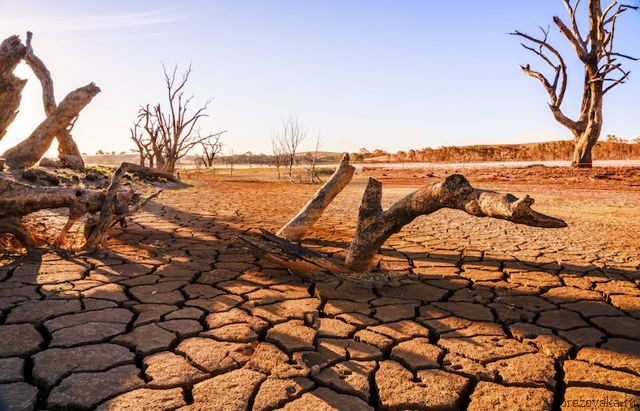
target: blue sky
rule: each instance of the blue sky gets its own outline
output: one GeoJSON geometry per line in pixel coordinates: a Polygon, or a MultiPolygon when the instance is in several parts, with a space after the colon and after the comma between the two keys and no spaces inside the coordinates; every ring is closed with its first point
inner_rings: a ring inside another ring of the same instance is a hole
{"type": "MultiPolygon", "coordinates": [[[[505,34],[516,28],[534,34],[538,26],[551,24],[552,15],[566,16],[561,0],[428,1],[119,1],[0,1],[0,37],[34,31],[34,49],[52,71],[58,101],[70,91],[93,80],[103,90],[83,112],[73,131],[82,152],[92,153],[99,149],[121,151],[130,149],[129,131],[139,105],[164,98],[161,61],[184,68],[193,65],[190,89],[198,102],[213,98],[208,117],[202,123],[203,131],[229,130],[224,137],[225,150],[270,152],[270,136],[286,116],[296,115],[309,129],[308,150],[318,132],[322,133],[323,149],[333,151],[381,148],[392,151],[447,145],[526,142],[570,138],[569,133],[554,121],[547,109],[547,95],[537,81],[523,75],[517,65],[527,62],[542,69],[539,61],[519,46],[518,39],[505,34]]],[[[629,138],[640,136],[640,62],[629,62],[626,67],[632,70],[631,80],[606,95],[604,133],[629,138]]],[[[20,67],[17,74],[30,80],[24,92],[21,112],[0,145],[1,151],[23,139],[44,117],[38,84],[26,67],[20,67]]],[[[629,12],[619,21],[617,37],[620,51],[640,56],[640,12],[629,12]]],[[[582,77],[579,65],[570,65],[569,91],[565,100],[566,113],[577,112],[582,77]]],[[[576,60],[558,32],[552,28],[552,39],[572,63],[576,60]]]]}

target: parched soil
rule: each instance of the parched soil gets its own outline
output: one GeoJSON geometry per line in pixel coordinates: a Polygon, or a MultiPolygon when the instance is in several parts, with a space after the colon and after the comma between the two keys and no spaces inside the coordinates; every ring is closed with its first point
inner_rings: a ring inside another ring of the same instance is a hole
{"type": "MultiPolygon", "coordinates": [[[[190,409],[207,410],[438,409],[551,409],[579,407],[580,401],[617,401],[623,410],[639,406],[640,395],[640,189],[633,184],[640,171],[612,171],[626,180],[596,178],[586,172],[569,184],[570,171],[530,169],[463,170],[474,186],[532,194],[540,211],[566,219],[568,229],[546,230],[469,216],[459,211],[445,210],[420,218],[389,239],[380,252],[380,269],[418,275],[421,279],[391,287],[370,288],[337,281],[309,283],[243,250],[235,236],[262,227],[276,231],[303,205],[318,186],[266,181],[249,172],[234,177],[205,175],[189,180],[193,187],[165,192],[123,230],[115,228],[108,256],[48,251],[3,258],[0,276],[0,400],[8,409],[190,409]]],[[[383,183],[386,206],[419,186],[442,178],[445,172],[440,170],[364,170],[336,199],[304,241],[307,247],[343,259],[353,231],[366,176],[375,174],[383,183]]]]}

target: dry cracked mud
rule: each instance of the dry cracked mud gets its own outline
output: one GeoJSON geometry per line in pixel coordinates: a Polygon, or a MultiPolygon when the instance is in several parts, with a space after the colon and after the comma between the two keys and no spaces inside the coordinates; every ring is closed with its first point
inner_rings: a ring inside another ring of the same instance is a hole
{"type": "MultiPolygon", "coordinates": [[[[153,410],[392,409],[505,409],[540,410],[578,407],[579,401],[609,401],[637,408],[640,396],[640,197],[637,192],[626,192],[627,208],[618,211],[614,200],[599,203],[597,211],[582,213],[576,207],[588,208],[586,202],[574,201],[580,193],[543,197],[539,208],[567,219],[571,227],[563,230],[544,230],[444,211],[419,219],[389,239],[380,252],[380,268],[419,275],[421,280],[401,280],[395,287],[371,288],[335,281],[309,283],[244,251],[235,236],[262,226],[274,231],[299,209],[316,187],[218,177],[192,179],[193,188],[166,192],[135,217],[125,230],[115,229],[109,255],[90,255],[52,250],[2,257],[0,275],[0,402],[10,410],[50,409],[153,410]]],[[[334,202],[304,242],[306,246],[341,259],[352,234],[364,180],[359,176],[334,202]]],[[[386,205],[410,190],[407,184],[384,186],[386,205]]]]}

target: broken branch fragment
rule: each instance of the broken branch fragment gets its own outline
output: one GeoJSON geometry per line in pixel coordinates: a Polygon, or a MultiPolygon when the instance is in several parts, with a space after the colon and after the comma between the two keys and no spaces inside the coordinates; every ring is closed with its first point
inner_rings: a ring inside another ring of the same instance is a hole
{"type": "Polygon", "coordinates": [[[314,195],[300,211],[300,212],[278,231],[276,235],[285,238],[296,241],[300,239],[308,230],[321,216],[324,210],[352,179],[356,168],[349,164],[349,157],[348,153],[344,153],[341,162],[331,177],[314,195]]]}
{"type": "Polygon", "coordinates": [[[128,171],[125,162],[116,172],[107,191],[75,188],[45,187],[33,186],[15,181],[9,178],[0,178],[0,233],[11,233],[26,246],[36,246],[35,240],[21,222],[21,218],[39,210],[63,208],[69,208],[69,218],[56,241],[57,245],[63,243],[67,234],[74,224],[84,216],[100,212],[99,217],[95,223],[88,222],[85,228],[86,247],[90,248],[105,247],[109,228],[117,221],[122,221],[130,215],[138,211],[159,194],[161,190],[141,201],[140,195],[132,190],[123,190],[120,186],[124,172],[128,171]]]}

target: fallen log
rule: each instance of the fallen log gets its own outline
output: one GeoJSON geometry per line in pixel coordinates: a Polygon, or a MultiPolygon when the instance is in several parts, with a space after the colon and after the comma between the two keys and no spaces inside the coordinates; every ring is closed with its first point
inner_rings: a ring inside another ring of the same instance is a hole
{"type": "Polygon", "coordinates": [[[92,215],[99,213],[98,224],[90,225],[90,230],[85,229],[85,248],[95,248],[106,246],[106,240],[109,228],[117,221],[122,221],[127,217],[140,209],[159,194],[161,190],[141,201],[139,194],[131,190],[123,190],[120,186],[123,174],[127,171],[126,165],[122,165],[114,175],[108,191],[76,188],[40,187],[33,186],[5,178],[0,177],[0,233],[11,233],[20,241],[27,246],[34,246],[38,244],[22,223],[21,218],[39,210],[48,209],[69,208],[69,218],[55,242],[58,246],[64,242],[67,234],[74,224],[87,214],[92,215]]]}
{"type": "Polygon", "coordinates": [[[547,228],[559,228],[568,226],[563,220],[542,214],[531,209],[534,200],[528,196],[520,199],[512,195],[474,188],[463,175],[454,174],[440,182],[429,185],[410,194],[395,203],[387,210],[383,211],[381,202],[382,194],[382,184],[370,177],[360,206],[355,234],[347,254],[344,265],[333,262],[326,257],[263,230],[259,237],[244,235],[238,237],[249,251],[284,267],[308,279],[316,280],[327,275],[362,284],[380,286],[413,276],[396,277],[389,273],[372,271],[375,267],[375,257],[383,243],[393,234],[398,232],[417,217],[430,214],[443,208],[457,209],[477,217],[489,217],[506,220],[519,224],[547,228]]]}
{"type": "Polygon", "coordinates": [[[333,261],[321,254],[317,253],[283,238],[277,236],[262,228],[259,235],[240,234],[238,238],[246,249],[253,254],[286,268],[302,278],[314,282],[331,280],[335,278],[370,287],[381,287],[391,285],[396,285],[399,280],[413,278],[409,275],[399,276],[395,273],[385,272],[356,272],[340,264],[333,261]]]}
{"type": "Polygon", "coordinates": [[[128,162],[123,162],[121,166],[126,168],[126,171],[139,176],[143,176],[159,178],[163,178],[169,181],[181,184],[185,184],[178,177],[173,174],[169,172],[132,163],[128,162]]]}
{"type": "Polygon", "coordinates": [[[427,186],[408,195],[395,203],[387,210],[383,212],[381,203],[382,185],[377,180],[370,178],[361,203],[355,234],[344,264],[354,271],[364,271],[372,269],[373,260],[381,245],[392,235],[419,216],[430,214],[443,208],[458,209],[477,217],[489,217],[508,220],[515,223],[544,228],[559,228],[568,226],[562,220],[539,213],[531,209],[534,200],[528,196],[521,199],[509,194],[473,188],[465,177],[457,173],[447,177],[444,181],[427,186]]]}
{"type": "Polygon", "coordinates": [[[345,152],[339,165],[328,181],[319,189],[300,211],[297,215],[293,217],[290,221],[277,232],[276,235],[285,238],[298,241],[321,216],[324,210],[352,179],[356,168],[349,164],[349,154],[345,152]]]}
{"type": "Polygon", "coordinates": [[[6,151],[1,157],[5,158],[7,165],[11,168],[26,168],[32,166],[37,163],[47,151],[53,139],[70,128],[78,116],[81,110],[101,91],[93,82],[88,85],[77,89],[68,94],[56,108],[32,133],[28,138],[14,147],[6,151]]]}

